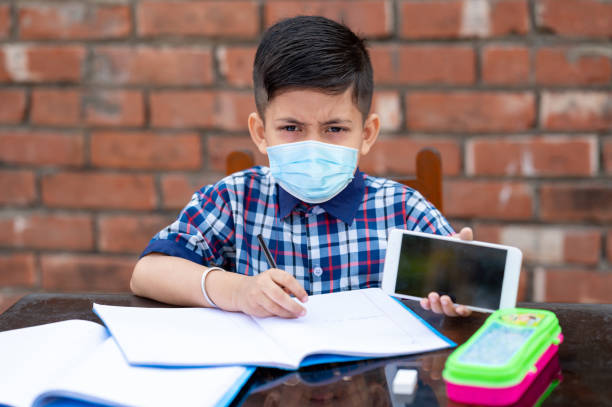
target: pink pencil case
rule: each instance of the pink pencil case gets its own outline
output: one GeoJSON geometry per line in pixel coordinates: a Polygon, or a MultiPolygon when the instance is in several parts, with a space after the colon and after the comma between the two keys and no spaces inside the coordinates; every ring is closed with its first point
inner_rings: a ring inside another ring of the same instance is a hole
{"type": "Polygon", "coordinates": [[[541,375],[544,376],[556,367],[552,360],[558,361],[557,355],[559,346],[563,338],[556,316],[551,311],[520,309],[515,308],[497,311],[490,316],[482,327],[464,344],[457,349],[449,356],[443,374],[446,384],[448,398],[456,402],[496,406],[508,406],[519,401],[541,375]]]}

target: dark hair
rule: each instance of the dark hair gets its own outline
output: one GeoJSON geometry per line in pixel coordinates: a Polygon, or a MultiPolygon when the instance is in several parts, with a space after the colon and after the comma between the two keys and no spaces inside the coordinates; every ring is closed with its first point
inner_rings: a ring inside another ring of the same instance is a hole
{"type": "Polygon", "coordinates": [[[373,89],[373,76],[371,62],[363,40],[353,33],[350,29],[343,25],[323,17],[313,16],[300,16],[281,21],[270,27],[264,34],[257,50],[254,62],[253,75],[255,100],[258,111],[262,118],[267,104],[279,91],[294,88],[313,88],[332,94],[340,94],[352,86],[354,102],[362,114],[364,121],[369,112],[373,89]]]}

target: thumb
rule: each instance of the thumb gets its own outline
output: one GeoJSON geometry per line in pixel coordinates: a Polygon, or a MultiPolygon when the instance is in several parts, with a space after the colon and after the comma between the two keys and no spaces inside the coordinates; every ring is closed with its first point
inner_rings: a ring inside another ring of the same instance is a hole
{"type": "Polygon", "coordinates": [[[461,229],[459,233],[454,234],[454,237],[457,237],[462,240],[469,241],[473,240],[473,233],[472,229],[468,227],[465,227],[461,229]]]}

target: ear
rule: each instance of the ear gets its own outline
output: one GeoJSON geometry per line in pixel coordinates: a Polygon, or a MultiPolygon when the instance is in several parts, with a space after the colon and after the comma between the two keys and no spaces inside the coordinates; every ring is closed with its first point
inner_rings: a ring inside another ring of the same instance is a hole
{"type": "Polygon", "coordinates": [[[363,135],[363,139],[360,151],[362,155],[366,155],[374,144],[378,136],[380,129],[380,119],[377,114],[373,113],[368,116],[364,124],[363,135]]]}
{"type": "Polygon", "coordinates": [[[266,150],[267,144],[266,140],[264,136],[264,129],[265,131],[264,123],[262,119],[258,113],[253,112],[249,115],[248,120],[248,125],[250,136],[254,143],[262,154],[267,154],[266,150]]]}

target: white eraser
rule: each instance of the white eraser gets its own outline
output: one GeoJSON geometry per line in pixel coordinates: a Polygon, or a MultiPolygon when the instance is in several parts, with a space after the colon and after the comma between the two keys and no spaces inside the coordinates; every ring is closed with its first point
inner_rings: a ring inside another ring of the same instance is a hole
{"type": "Polygon", "coordinates": [[[418,374],[417,370],[413,369],[399,369],[396,373],[393,382],[393,386],[392,386],[394,394],[409,395],[413,394],[417,383],[417,378],[418,374]]]}

